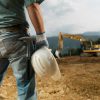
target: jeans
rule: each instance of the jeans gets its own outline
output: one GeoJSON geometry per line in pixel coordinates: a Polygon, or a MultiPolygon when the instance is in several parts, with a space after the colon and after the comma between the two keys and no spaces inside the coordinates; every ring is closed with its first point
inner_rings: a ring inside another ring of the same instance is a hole
{"type": "Polygon", "coordinates": [[[8,32],[0,33],[0,40],[3,44],[4,45],[0,45],[0,48],[4,48],[2,49],[0,49],[0,84],[1,84],[6,71],[9,65],[10,64],[12,68],[13,72],[14,75],[16,79],[16,83],[18,92],[18,100],[37,100],[35,84],[35,74],[30,61],[32,53],[34,52],[34,48],[32,47],[34,47],[31,42],[27,44],[26,42],[22,41],[19,40],[20,37],[26,36],[27,33],[23,30],[19,29],[21,30],[19,30],[15,32],[8,32]]]}

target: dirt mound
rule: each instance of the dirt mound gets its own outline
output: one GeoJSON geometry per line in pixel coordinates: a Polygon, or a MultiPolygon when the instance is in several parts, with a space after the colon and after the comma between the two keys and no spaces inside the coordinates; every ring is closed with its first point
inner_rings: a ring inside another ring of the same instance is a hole
{"type": "MultiPolygon", "coordinates": [[[[41,79],[38,77],[36,77],[37,83],[38,100],[100,100],[100,62],[100,58],[92,58],[92,57],[84,59],[80,59],[80,57],[65,57],[67,58],[57,59],[57,61],[58,61],[62,76],[61,80],[60,80],[56,82],[47,78],[45,79],[41,79]]],[[[0,100],[16,100],[17,96],[16,84],[14,76],[13,77],[11,68],[9,68],[6,76],[4,79],[3,85],[0,88],[0,100]]]]}
{"type": "Polygon", "coordinates": [[[100,76],[98,77],[94,75],[95,76],[91,76],[91,73],[90,75],[88,74],[79,74],[81,75],[77,75],[73,77],[70,81],[70,83],[71,83],[69,87],[75,92],[78,94],[82,95],[83,96],[89,97],[90,98],[92,96],[99,96],[100,94],[100,81],[99,83],[100,79],[100,76]]]}

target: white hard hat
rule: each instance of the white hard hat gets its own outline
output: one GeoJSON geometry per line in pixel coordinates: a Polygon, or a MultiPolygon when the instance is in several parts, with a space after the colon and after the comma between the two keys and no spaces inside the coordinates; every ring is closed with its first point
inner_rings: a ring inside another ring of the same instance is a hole
{"type": "Polygon", "coordinates": [[[50,50],[46,47],[42,47],[42,48],[38,50],[32,55],[31,62],[34,69],[34,70],[38,76],[43,77],[47,77],[51,78],[56,81],[60,79],[61,78],[61,74],[56,60],[52,53],[51,54],[51,50],[50,50]]]}

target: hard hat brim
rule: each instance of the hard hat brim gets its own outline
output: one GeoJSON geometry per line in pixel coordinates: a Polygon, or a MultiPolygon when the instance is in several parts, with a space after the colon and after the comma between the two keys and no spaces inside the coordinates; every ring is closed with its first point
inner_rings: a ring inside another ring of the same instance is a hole
{"type": "Polygon", "coordinates": [[[61,77],[61,75],[59,67],[57,62],[55,58],[51,52],[51,50],[50,50],[46,47],[42,47],[42,48],[38,50],[32,55],[31,62],[35,72],[36,72],[37,75],[43,78],[43,77],[47,77],[53,79],[55,81],[59,80],[61,77]],[[47,71],[48,72],[45,71],[46,69],[47,71]],[[46,58],[47,56],[47,60],[46,58]],[[41,69],[42,67],[42,71],[41,69]]]}

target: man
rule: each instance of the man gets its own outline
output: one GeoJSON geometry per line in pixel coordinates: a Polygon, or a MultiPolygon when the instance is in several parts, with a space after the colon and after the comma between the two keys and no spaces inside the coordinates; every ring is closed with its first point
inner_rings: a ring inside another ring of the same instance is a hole
{"type": "Polygon", "coordinates": [[[29,16],[34,27],[36,32],[36,49],[38,49],[42,47],[43,46],[48,46],[48,43],[45,35],[45,31],[43,21],[43,17],[42,19],[40,4],[41,4],[43,0],[0,0],[0,84],[7,69],[9,64],[12,66],[13,72],[16,79],[18,94],[18,100],[37,100],[36,94],[35,83],[35,77],[34,72],[32,69],[30,61],[30,58],[34,50],[31,42],[29,43],[28,41],[28,43],[22,40],[24,36],[25,37],[28,36],[27,31],[28,25],[25,17],[24,10],[24,5],[26,6],[29,16]]]}

